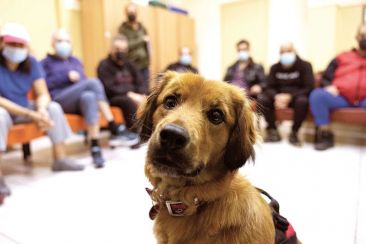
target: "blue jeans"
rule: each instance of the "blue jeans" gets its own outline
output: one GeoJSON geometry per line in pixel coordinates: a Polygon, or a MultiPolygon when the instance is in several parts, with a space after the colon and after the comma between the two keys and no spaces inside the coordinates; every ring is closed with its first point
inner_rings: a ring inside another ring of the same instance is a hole
{"type": "Polygon", "coordinates": [[[82,114],[86,121],[88,125],[93,125],[98,123],[99,119],[99,114],[98,101],[107,101],[103,85],[101,83],[98,79],[85,79],[87,80],[82,80],[68,87],[63,89],[58,95],[54,97],[54,100],[59,103],[62,107],[65,113],[78,114],[82,114]]]}
{"type": "Polygon", "coordinates": [[[312,113],[315,120],[315,124],[318,126],[327,125],[330,123],[330,111],[338,108],[357,107],[366,108],[366,99],[362,100],[359,106],[355,106],[350,103],[342,96],[335,96],[328,92],[322,88],[314,89],[310,95],[310,108],[312,113]]]}

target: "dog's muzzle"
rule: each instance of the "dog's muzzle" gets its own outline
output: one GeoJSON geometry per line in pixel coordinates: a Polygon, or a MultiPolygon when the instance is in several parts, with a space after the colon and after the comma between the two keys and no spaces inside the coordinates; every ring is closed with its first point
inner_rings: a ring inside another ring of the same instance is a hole
{"type": "Polygon", "coordinates": [[[164,172],[171,176],[176,177],[182,176],[189,177],[194,177],[200,174],[205,165],[201,162],[195,166],[192,163],[192,158],[188,157],[186,152],[187,146],[190,142],[190,138],[187,129],[175,124],[170,123],[163,126],[158,133],[157,140],[155,145],[151,146],[150,157],[154,165],[159,171],[164,172]]]}

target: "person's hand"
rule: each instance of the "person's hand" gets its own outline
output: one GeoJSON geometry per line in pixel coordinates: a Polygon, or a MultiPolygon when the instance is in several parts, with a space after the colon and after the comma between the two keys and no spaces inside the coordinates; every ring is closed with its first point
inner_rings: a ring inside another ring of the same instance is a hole
{"type": "Polygon", "coordinates": [[[80,75],[77,71],[73,70],[71,70],[70,72],[69,70],[68,76],[70,81],[72,82],[76,82],[80,80],[80,75]]]}
{"type": "Polygon", "coordinates": [[[291,99],[291,95],[287,93],[280,93],[275,96],[275,108],[280,109],[282,109],[287,108],[289,103],[290,103],[291,99]]]}
{"type": "Polygon", "coordinates": [[[328,85],[330,86],[326,86],[324,89],[328,92],[334,96],[338,96],[339,95],[339,91],[337,87],[333,85],[328,85]]]}
{"type": "Polygon", "coordinates": [[[34,121],[35,121],[41,130],[46,130],[54,126],[54,122],[50,119],[48,111],[45,109],[40,109],[37,111],[33,111],[31,110],[28,115],[34,121]]]}
{"type": "Polygon", "coordinates": [[[252,95],[256,95],[262,92],[262,90],[261,86],[256,84],[257,85],[253,85],[250,89],[249,93],[252,95]]]}
{"type": "Polygon", "coordinates": [[[146,97],[145,95],[144,97],[144,95],[133,92],[131,92],[131,91],[127,93],[127,96],[131,99],[138,105],[142,104],[145,101],[146,97]]]}

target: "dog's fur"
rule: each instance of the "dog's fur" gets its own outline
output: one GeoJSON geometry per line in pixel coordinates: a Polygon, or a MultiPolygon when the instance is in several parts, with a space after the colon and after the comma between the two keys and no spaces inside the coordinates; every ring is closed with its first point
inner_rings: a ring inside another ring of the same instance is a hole
{"type": "Polygon", "coordinates": [[[213,243],[274,244],[275,230],[270,208],[257,191],[245,178],[239,175],[238,170],[248,160],[254,157],[254,151],[253,146],[256,140],[254,117],[243,91],[221,81],[206,80],[201,76],[188,73],[180,74],[173,72],[166,72],[163,77],[159,86],[153,91],[140,111],[138,123],[141,127],[141,135],[144,140],[150,139],[145,167],[145,173],[154,187],[153,197],[160,205],[155,224],[154,231],[159,243],[213,243]],[[164,150],[161,145],[160,132],[167,124],[173,124],[185,129],[189,136],[189,142],[185,147],[177,151],[164,150]],[[167,199],[183,202],[188,208],[185,212],[185,216],[175,217],[169,214],[164,203],[167,199]],[[224,117],[223,122],[215,124],[208,120],[213,109],[220,109],[224,117]],[[178,98],[176,103],[166,105],[168,96],[178,98]],[[197,204],[197,200],[204,203],[204,206],[197,204]],[[161,160],[169,163],[160,164],[161,160]]]}

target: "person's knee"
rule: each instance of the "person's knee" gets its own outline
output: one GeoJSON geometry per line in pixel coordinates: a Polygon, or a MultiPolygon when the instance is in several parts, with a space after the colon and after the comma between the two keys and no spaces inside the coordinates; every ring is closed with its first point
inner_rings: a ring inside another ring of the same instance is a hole
{"type": "Polygon", "coordinates": [[[63,110],[60,104],[56,102],[52,101],[48,104],[47,109],[50,114],[63,114],[63,110]]]}
{"type": "Polygon", "coordinates": [[[310,95],[310,98],[309,99],[311,104],[322,102],[325,97],[326,93],[326,91],[322,88],[318,88],[314,90],[313,90],[310,95]]]}
{"type": "Polygon", "coordinates": [[[86,81],[88,85],[88,87],[90,90],[97,91],[102,90],[100,89],[104,87],[103,86],[100,80],[98,79],[93,78],[91,79],[87,79],[86,81]]]}
{"type": "Polygon", "coordinates": [[[63,116],[64,114],[64,112],[60,104],[56,102],[53,102],[53,101],[49,103],[47,107],[47,110],[50,115],[51,119],[53,119],[58,116],[63,116]]]}
{"type": "Polygon", "coordinates": [[[82,104],[88,104],[95,103],[97,99],[96,98],[96,94],[94,92],[90,91],[83,91],[80,96],[80,100],[82,104]]]}

